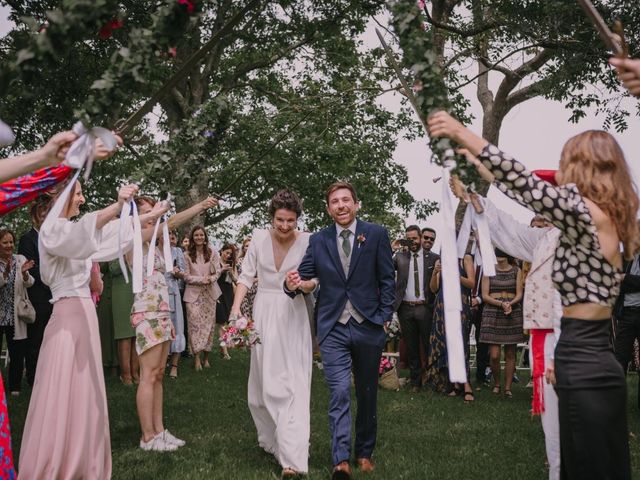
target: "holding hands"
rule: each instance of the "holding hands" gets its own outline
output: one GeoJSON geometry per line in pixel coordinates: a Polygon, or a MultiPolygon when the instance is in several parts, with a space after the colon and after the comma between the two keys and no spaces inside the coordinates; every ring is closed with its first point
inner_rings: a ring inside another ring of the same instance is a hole
{"type": "Polygon", "coordinates": [[[302,287],[302,280],[297,270],[293,270],[288,272],[287,272],[285,281],[286,287],[289,291],[294,292],[302,287]]]}

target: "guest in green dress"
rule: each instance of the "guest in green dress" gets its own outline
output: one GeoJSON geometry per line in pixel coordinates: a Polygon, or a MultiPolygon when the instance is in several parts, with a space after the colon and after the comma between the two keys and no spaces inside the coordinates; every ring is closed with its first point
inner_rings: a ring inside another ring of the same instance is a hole
{"type": "Polygon", "coordinates": [[[108,267],[108,263],[101,263],[100,266],[103,282],[103,290],[97,305],[97,311],[99,323],[99,331],[101,343],[102,357],[103,366],[107,372],[117,369],[118,365],[118,360],[116,344],[114,336],[114,329],[112,311],[112,282],[108,267]]]}
{"type": "Polygon", "coordinates": [[[118,261],[116,260],[102,265],[104,288],[103,295],[98,306],[98,314],[100,319],[103,354],[103,363],[110,356],[104,352],[109,348],[109,335],[116,341],[117,349],[117,363],[120,367],[120,378],[123,384],[129,385],[133,383],[138,383],[139,375],[139,368],[138,357],[135,347],[135,332],[130,323],[131,308],[133,303],[132,287],[130,283],[126,283],[118,261]],[[107,330],[111,328],[112,334],[107,330]]]}

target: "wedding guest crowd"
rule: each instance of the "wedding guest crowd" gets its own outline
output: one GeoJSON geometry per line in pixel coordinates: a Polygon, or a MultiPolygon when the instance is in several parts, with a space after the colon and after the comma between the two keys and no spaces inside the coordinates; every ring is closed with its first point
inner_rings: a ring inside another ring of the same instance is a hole
{"type": "MultiPolygon", "coordinates": [[[[318,279],[329,274],[316,265],[319,239],[296,229],[303,202],[290,190],[281,190],[270,202],[271,229],[256,231],[238,258],[234,244],[225,244],[219,252],[211,245],[204,225],[195,226],[177,249],[177,234],[155,236],[185,223],[218,202],[209,198],[161,222],[170,205],[139,194],[136,184],[120,187],[115,203],[80,217],[85,199],[81,184],[75,178],[31,206],[32,228],[20,238],[19,254],[14,254],[16,237],[8,228],[0,229],[0,339],[6,338],[9,357],[9,392],[20,394],[24,369],[33,388],[22,436],[20,478],[111,478],[111,442],[100,343],[117,341],[122,383],[131,384],[138,376],[133,350],[139,355],[140,379],[136,400],[141,429],[140,449],[171,452],[186,444],[164,428],[163,381],[168,359],[171,378],[177,378],[178,357],[188,347],[194,355],[195,370],[207,369],[217,327],[246,313],[255,318],[264,343],[252,351],[248,401],[262,449],[276,456],[285,478],[308,472],[309,413],[312,341],[307,322],[308,310],[303,297],[323,288],[318,279]],[[145,272],[140,289],[120,300],[115,290],[137,271],[133,217],[118,218],[124,206],[133,202],[139,206],[145,272]],[[181,306],[180,283],[184,282],[188,341],[181,306]],[[119,332],[124,317],[135,334],[119,332]],[[256,287],[255,301],[248,293],[256,287]]],[[[495,276],[482,275],[470,248],[457,265],[463,309],[461,319],[468,379],[470,375],[470,308],[478,308],[479,343],[488,345],[494,393],[511,398],[517,345],[525,341],[524,328],[531,329],[533,413],[555,412],[543,418],[550,479],[631,478],[625,376],[640,329],[640,227],[637,218],[640,202],[621,148],[609,133],[589,130],[570,139],[563,147],[558,171],[550,179],[538,175],[442,111],[427,119],[431,136],[453,139],[481,177],[536,214],[541,231],[518,244],[514,237],[525,232],[512,224],[514,236],[495,234],[495,276]],[[530,264],[527,279],[510,252],[530,264]],[[504,383],[500,365],[504,346],[504,383]],[[543,375],[553,388],[541,386],[543,375]]],[[[338,248],[339,272],[348,280],[351,262],[369,236],[379,235],[378,266],[384,267],[384,319],[373,306],[367,319],[356,310],[344,288],[345,303],[325,337],[350,329],[374,329],[368,341],[376,345],[359,358],[341,337],[338,351],[322,344],[332,392],[333,478],[351,478],[350,457],[350,369],[336,354],[355,355],[356,393],[365,410],[356,421],[356,453],[361,472],[373,471],[372,453],[376,437],[375,363],[391,307],[397,311],[409,359],[409,390],[416,395],[425,384],[434,390],[475,400],[470,383],[459,385],[449,383],[441,261],[432,250],[437,233],[432,228],[406,227],[405,239],[394,242],[395,298],[389,238],[383,228],[355,219],[359,204],[352,185],[339,181],[327,195],[328,210],[336,223],[323,231],[328,243],[338,248]],[[366,382],[357,376],[366,370],[366,382]]],[[[77,134],[62,131],[37,151],[0,162],[0,182],[41,167],[60,163],[77,134]]],[[[0,382],[0,471],[2,478],[15,478],[3,381],[0,382]]],[[[640,97],[640,60],[611,59],[629,92],[640,97]]],[[[489,201],[489,224],[504,226],[489,201]]],[[[97,160],[111,156],[97,145],[97,160]]]]}

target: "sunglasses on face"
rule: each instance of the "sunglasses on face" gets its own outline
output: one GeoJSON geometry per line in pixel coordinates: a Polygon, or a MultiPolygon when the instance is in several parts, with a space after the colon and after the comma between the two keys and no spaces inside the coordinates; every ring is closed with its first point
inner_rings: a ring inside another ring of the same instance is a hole
{"type": "Polygon", "coordinates": [[[435,241],[435,237],[429,236],[422,236],[423,240],[424,240],[433,241],[431,242],[435,241]]]}

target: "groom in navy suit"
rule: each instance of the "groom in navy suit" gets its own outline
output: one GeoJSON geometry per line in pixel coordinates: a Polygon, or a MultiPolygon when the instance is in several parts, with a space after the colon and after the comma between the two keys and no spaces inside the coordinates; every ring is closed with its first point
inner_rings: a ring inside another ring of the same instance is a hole
{"type": "Polygon", "coordinates": [[[291,297],[309,288],[309,281],[315,278],[319,279],[320,291],[316,304],[317,314],[317,339],[320,347],[325,375],[330,391],[329,416],[334,469],[332,479],[351,479],[350,457],[351,453],[351,372],[354,374],[357,405],[355,451],[358,467],[365,473],[374,469],[371,459],[376,442],[378,369],[385,338],[383,324],[391,319],[395,294],[395,275],[389,238],[383,227],[355,219],[359,205],[355,188],[346,182],[337,182],[329,187],[326,197],[327,209],[335,224],[318,232],[310,238],[308,249],[297,270],[286,273],[285,290],[291,297]]]}

